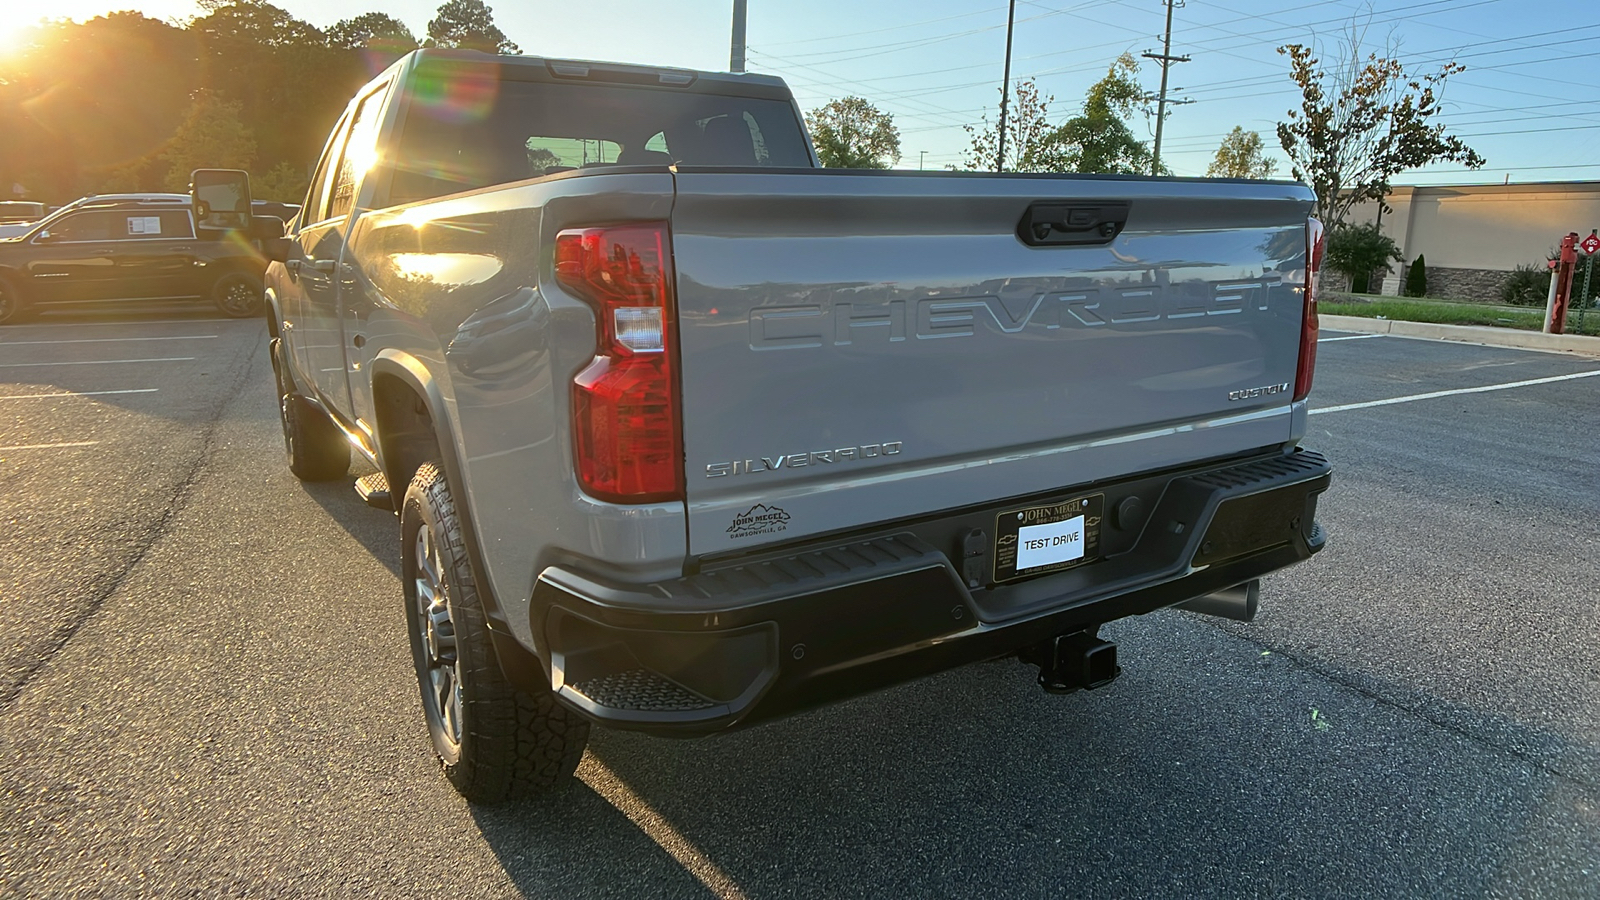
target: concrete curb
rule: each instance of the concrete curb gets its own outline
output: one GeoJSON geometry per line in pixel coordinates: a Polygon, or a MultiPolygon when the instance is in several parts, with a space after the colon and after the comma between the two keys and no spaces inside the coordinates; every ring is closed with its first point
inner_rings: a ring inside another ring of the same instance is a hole
{"type": "Polygon", "coordinates": [[[1320,325],[1324,329],[1463,342],[1492,346],[1569,353],[1600,357],[1600,337],[1569,335],[1553,335],[1508,328],[1421,323],[1396,320],[1323,314],[1319,317],[1320,325]]]}

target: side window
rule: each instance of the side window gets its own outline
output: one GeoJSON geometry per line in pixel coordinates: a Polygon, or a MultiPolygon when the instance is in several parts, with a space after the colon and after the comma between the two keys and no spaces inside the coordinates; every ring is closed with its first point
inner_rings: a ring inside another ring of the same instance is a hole
{"type": "Polygon", "coordinates": [[[194,237],[191,217],[188,211],[172,210],[159,213],[160,236],[175,239],[186,239],[194,237]]]}
{"type": "Polygon", "coordinates": [[[65,217],[48,228],[51,242],[75,242],[108,240],[116,236],[115,229],[126,229],[127,215],[105,212],[84,212],[65,217]]]}
{"type": "Polygon", "coordinates": [[[380,88],[370,94],[360,102],[352,119],[349,138],[346,142],[331,190],[328,218],[347,215],[352,208],[356,190],[361,178],[376,160],[376,142],[379,113],[386,91],[380,88]]]}
{"type": "Polygon", "coordinates": [[[327,198],[327,180],[330,161],[341,152],[348,131],[349,119],[342,119],[336,128],[333,137],[318,164],[311,181],[306,200],[302,208],[301,224],[311,224],[324,219],[325,202],[327,198]]]}

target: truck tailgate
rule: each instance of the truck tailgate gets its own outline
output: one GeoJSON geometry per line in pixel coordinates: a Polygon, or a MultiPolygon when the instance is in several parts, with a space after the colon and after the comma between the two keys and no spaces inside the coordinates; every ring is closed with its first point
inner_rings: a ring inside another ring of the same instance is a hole
{"type": "Polygon", "coordinates": [[[977,504],[988,504],[1280,444],[1304,427],[1303,404],[1291,404],[1303,312],[1304,226],[1312,198],[1302,186],[1278,183],[1018,176],[959,177],[890,173],[769,173],[683,169],[677,175],[671,233],[676,277],[690,551],[712,555],[977,504]],[[1126,227],[1113,239],[1099,244],[1035,247],[1018,239],[1019,220],[1037,201],[1127,201],[1126,227]]]}

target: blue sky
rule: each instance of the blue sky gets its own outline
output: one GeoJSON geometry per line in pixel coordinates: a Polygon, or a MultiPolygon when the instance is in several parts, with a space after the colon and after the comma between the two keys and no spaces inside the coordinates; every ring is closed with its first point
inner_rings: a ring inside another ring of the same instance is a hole
{"type": "MultiPolygon", "coordinates": [[[[1398,44],[1400,58],[1428,71],[1454,57],[1469,68],[1448,83],[1445,121],[1489,162],[1477,173],[1447,165],[1405,174],[1397,182],[1427,184],[1600,179],[1600,13],[1584,13],[1585,4],[1521,0],[1188,0],[1174,15],[1173,53],[1193,58],[1172,68],[1172,96],[1194,102],[1176,107],[1168,119],[1162,156],[1178,175],[1201,175],[1223,135],[1236,124],[1260,132],[1287,175],[1272,129],[1299,98],[1276,47],[1290,42],[1335,44],[1355,17],[1366,23],[1369,47],[1398,44]]],[[[749,0],[750,69],[784,76],[806,109],[847,94],[861,95],[892,114],[902,134],[903,167],[938,167],[960,161],[969,141],[961,125],[995,113],[1004,57],[1006,6],[1003,0],[749,0]]],[[[528,53],[726,70],[732,0],[562,0],[490,0],[501,28],[528,53]]],[[[1165,6],[1159,0],[1018,0],[1012,79],[1035,76],[1044,92],[1054,95],[1052,119],[1073,114],[1087,89],[1120,52],[1159,51],[1165,6]]],[[[438,0],[276,0],[277,4],[320,27],[380,7],[422,34],[438,0]]],[[[52,0],[49,15],[80,20],[121,8],[180,22],[197,13],[193,0],[52,0]]],[[[10,4],[0,15],[0,33],[32,19],[39,7],[10,4]]],[[[1145,60],[1140,80],[1153,91],[1160,82],[1156,64],[1145,60]]],[[[1134,130],[1147,137],[1154,122],[1137,121],[1134,130]]]]}

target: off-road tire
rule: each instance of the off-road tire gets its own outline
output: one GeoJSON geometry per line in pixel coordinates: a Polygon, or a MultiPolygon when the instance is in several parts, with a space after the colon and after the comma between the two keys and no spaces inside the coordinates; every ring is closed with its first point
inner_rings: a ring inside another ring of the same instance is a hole
{"type": "Polygon", "coordinates": [[[12,324],[24,321],[31,316],[32,309],[25,296],[13,281],[5,277],[0,277],[0,325],[12,324]]]}
{"type": "Polygon", "coordinates": [[[263,307],[263,285],[260,279],[247,273],[233,272],[221,276],[213,286],[211,293],[212,302],[223,314],[235,318],[248,318],[262,314],[263,307]]]}
{"type": "Polygon", "coordinates": [[[350,466],[351,454],[348,438],[326,412],[295,391],[283,359],[281,344],[275,340],[270,346],[274,371],[279,393],[279,405],[286,460],[291,472],[302,481],[319,482],[336,480],[345,476],[350,466]]]}
{"type": "Polygon", "coordinates": [[[493,804],[544,794],[568,783],[584,752],[590,724],[557,702],[549,689],[523,690],[506,680],[491,640],[487,618],[469,565],[457,510],[441,467],[432,462],[421,465],[407,489],[401,511],[402,573],[413,660],[433,748],[450,783],[472,803],[493,804]],[[443,603],[422,601],[419,531],[426,527],[438,570],[428,589],[443,603]],[[447,722],[434,672],[453,671],[454,681],[444,688],[457,699],[454,729],[447,722]],[[430,642],[426,605],[435,610],[435,632],[430,642]]]}

